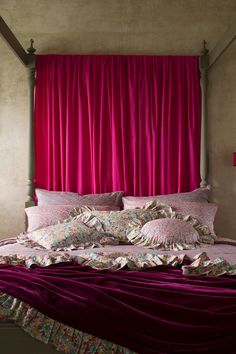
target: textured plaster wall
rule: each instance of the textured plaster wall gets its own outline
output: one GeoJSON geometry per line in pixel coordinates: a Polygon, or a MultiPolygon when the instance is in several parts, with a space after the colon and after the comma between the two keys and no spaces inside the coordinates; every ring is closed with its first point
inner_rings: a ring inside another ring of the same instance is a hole
{"type": "Polygon", "coordinates": [[[219,59],[215,64],[209,74],[209,93],[208,110],[209,134],[209,152],[210,164],[209,168],[210,174],[209,178],[212,189],[212,200],[219,204],[219,210],[216,221],[216,229],[220,235],[226,235],[230,237],[236,238],[236,219],[235,214],[236,192],[236,167],[232,167],[232,152],[236,150],[236,40],[219,59]]]}
{"type": "MultiPolygon", "coordinates": [[[[0,0],[0,13],[26,49],[32,36],[39,53],[82,53],[147,54],[199,54],[202,40],[206,38],[211,49],[236,16],[236,0],[49,0],[0,0]]],[[[27,74],[25,69],[12,53],[4,42],[0,38],[0,239],[23,231],[24,224],[24,203],[26,199],[27,162],[27,74]]],[[[236,169],[231,168],[230,161],[231,152],[236,149],[235,138],[236,131],[235,120],[236,108],[234,94],[236,87],[235,65],[236,51],[234,45],[216,65],[211,74],[209,109],[210,115],[210,145],[211,179],[213,186],[212,198],[220,203],[220,210],[217,221],[217,229],[227,236],[236,236],[236,219],[229,216],[235,199],[235,188],[236,169]]]]}
{"type": "Polygon", "coordinates": [[[11,236],[16,234],[23,230],[24,224],[24,202],[26,193],[27,159],[27,137],[26,133],[27,127],[27,103],[27,74],[26,70],[3,42],[0,37],[0,238],[11,236]]]}

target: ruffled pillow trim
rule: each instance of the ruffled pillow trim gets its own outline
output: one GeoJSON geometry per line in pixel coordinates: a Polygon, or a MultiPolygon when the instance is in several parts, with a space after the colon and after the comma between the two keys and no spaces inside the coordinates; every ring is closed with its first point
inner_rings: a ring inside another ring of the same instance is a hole
{"type": "Polygon", "coordinates": [[[128,240],[133,244],[138,246],[142,246],[159,250],[172,250],[176,251],[196,249],[196,248],[205,247],[214,244],[215,236],[212,234],[207,226],[201,224],[197,219],[190,215],[184,215],[173,210],[171,206],[163,204],[159,204],[157,201],[153,200],[145,204],[144,209],[149,210],[156,211],[158,215],[157,219],[163,218],[176,219],[182,220],[194,228],[197,232],[199,236],[198,241],[194,242],[177,242],[179,243],[171,242],[158,242],[153,237],[153,239],[143,234],[141,230],[142,229],[142,225],[134,220],[129,224],[132,229],[127,236],[128,240]]]}

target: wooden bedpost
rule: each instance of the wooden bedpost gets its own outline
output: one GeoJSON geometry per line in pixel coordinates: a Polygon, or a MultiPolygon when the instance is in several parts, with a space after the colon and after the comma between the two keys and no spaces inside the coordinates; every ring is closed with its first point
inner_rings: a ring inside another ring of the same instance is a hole
{"type": "Polygon", "coordinates": [[[201,77],[200,81],[201,91],[201,135],[200,158],[200,171],[201,181],[200,186],[205,188],[208,184],[207,180],[208,174],[208,162],[207,139],[207,96],[208,74],[209,60],[208,51],[206,47],[206,42],[204,39],[203,44],[203,49],[199,61],[199,65],[201,77]]]}
{"type": "Polygon", "coordinates": [[[35,163],[34,158],[35,160],[34,151],[35,151],[34,146],[34,100],[35,78],[35,54],[34,54],[36,50],[33,46],[33,41],[31,38],[31,43],[30,48],[27,49],[28,54],[27,67],[28,71],[29,89],[29,114],[28,137],[28,175],[27,190],[27,194],[28,198],[25,204],[25,208],[36,205],[33,196],[34,196],[34,181],[35,163]]]}

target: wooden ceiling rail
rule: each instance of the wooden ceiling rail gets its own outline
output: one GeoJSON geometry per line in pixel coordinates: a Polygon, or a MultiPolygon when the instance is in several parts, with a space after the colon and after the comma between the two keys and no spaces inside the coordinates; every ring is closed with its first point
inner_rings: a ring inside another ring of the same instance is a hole
{"type": "Polygon", "coordinates": [[[214,48],[210,53],[209,58],[209,67],[211,67],[225,51],[230,45],[234,40],[236,37],[236,19],[235,19],[224,34],[223,35],[214,48]]]}
{"type": "Polygon", "coordinates": [[[0,33],[7,43],[11,48],[15,54],[26,67],[28,64],[28,55],[18,40],[5,22],[1,16],[0,17],[0,33]]]}

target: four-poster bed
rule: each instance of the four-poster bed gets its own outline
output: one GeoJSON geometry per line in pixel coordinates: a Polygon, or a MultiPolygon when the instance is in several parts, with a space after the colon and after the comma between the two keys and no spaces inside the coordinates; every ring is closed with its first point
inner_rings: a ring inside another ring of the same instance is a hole
{"type": "MultiPolygon", "coordinates": [[[[34,139],[34,111],[35,89],[35,50],[33,46],[33,40],[31,40],[31,44],[27,54],[5,23],[1,17],[0,20],[0,32],[26,67],[27,67],[29,75],[29,156],[28,179],[28,199],[25,205],[27,209],[35,205],[34,197],[35,189],[34,183],[35,169],[34,150],[35,146],[34,139]]],[[[224,35],[223,44],[217,46],[217,49],[208,55],[208,51],[206,48],[206,41],[203,42],[203,49],[199,61],[199,66],[201,77],[200,83],[201,87],[201,129],[200,162],[201,187],[207,187],[208,183],[207,177],[208,173],[207,144],[207,136],[206,132],[207,124],[207,76],[209,68],[223,52],[231,41],[236,37],[236,25],[230,29],[229,34],[224,35]]],[[[42,349],[42,345],[41,342],[38,348],[36,344],[32,347],[35,354],[42,350],[47,354],[55,352],[55,350],[49,346],[42,349]]],[[[0,337],[5,335],[4,329],[8,331],[12,327],[11,331],[17,331],[14,326],[8,323],[6,324],[0,322],[0,337]]],[[[221,255],[222,250],[216,247],[213,251],[204,249],[210,256],[212,251],[212,257],[217,257],[221,255]]],[[[228,261],[234,261],[233,251],[230,247],[227,249],[228,253],[228,261]]],[[[196,249],[194,254],[191,250],[189,253],[190,257],[196,254],[196,249]]],[[[138,254],[138,248],[133,252],[138,254]]],[[[123,252],[122,245],[119,252],[123,252]]],[[[8,354],[8,352],[4,349],[4,354],[8,354]]],[[[181,262],[177,258],[176,263],[181,262]]],[[[81,253],[80,257],[83,258],[83,254],[81,253]]],[[[45,256],[45,252],[40,253],[45,256]]],[[[12,337],[14,337],[15,333],[12,333],[12,337]]],[[[17,353],[21,353],[20,348],[17,353]]],[[[23,354],[24,347],[22,347],[22,352],[23,354]]],[[[151,253],[148,250],[146,254],[151,253]]],[[[120,349],[123,354],[122,349],[120,349]]]]}

